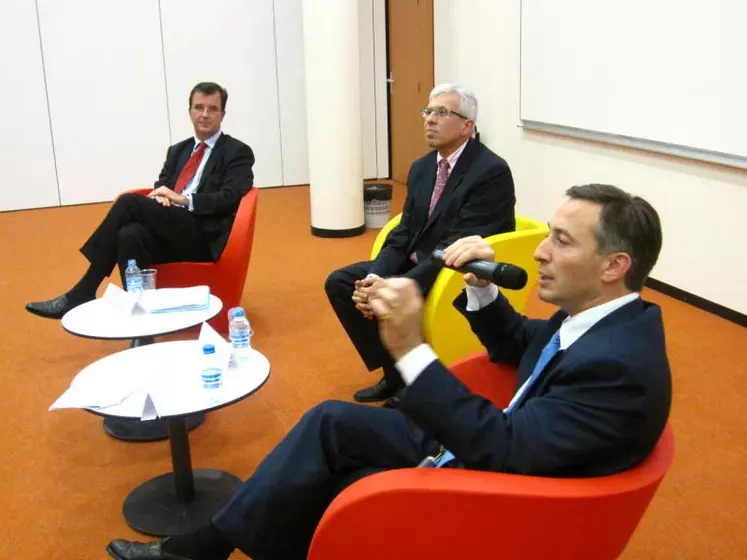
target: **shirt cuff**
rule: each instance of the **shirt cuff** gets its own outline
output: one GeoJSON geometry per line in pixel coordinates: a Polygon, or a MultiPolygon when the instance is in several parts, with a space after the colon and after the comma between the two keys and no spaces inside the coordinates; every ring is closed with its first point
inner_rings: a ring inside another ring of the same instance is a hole
{"type": "Polygon", "coordinates": [[[411,350],[394,364],[400,373],[403,380],[407,386],[412,384],[427,366],[438,359],[432,348],[427,344],[423,343],[411,350]]]}
{"type": "Polygon", "coordinates": [[[477,311],[491,304],[497,299],[499,291],[497,286],[491,283],[487,286],[481,287],[466,285],[466,292],[467,300],[466,311],[477,311]]]}
{"type": "Polygon", "coordinates": [[[185,195],[188,200],[188,204],[187,207],[190,212],[193,212],[194,210],[192,193],[185,195]]]}

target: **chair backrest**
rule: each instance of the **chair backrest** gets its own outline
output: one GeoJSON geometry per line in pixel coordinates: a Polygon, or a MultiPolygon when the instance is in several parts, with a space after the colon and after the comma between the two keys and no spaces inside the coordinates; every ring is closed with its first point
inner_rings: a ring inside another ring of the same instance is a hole
{"type": "Polygon", "coordinates": [[[400,213],[386,223],[384,227],[378,233],[371,250],[370,259],[374,260],[383,246],[389,233],[400,223],[402,214],[400,213]]]}
{"type": "Polygon", "coordinates": [[[245,194],[241,201],[230,233],[225,247],[216,264],[225,267],[238,276],[238,281],[233,287],[239,298],[243,291],[247,275],[247,271],[253,245],[253,239],[256,222],[258,201],[258,188],[254,187],[245,194]]]}
{"type": "MultiPolygon", "coordinates": [[[[427,340],[444,363],[449,364],[482,348],[477,338],[472,332],[467,321],[453,306],[453,301],[464,288],[462,273],[444,268],[439,274],[429,294],[424,311],[424,332],[427,340]]],[[[486,239],[494,248],[497,261],[508,262],[526,270],[528,278],[526,286],[520,290],[506,290],[502,291],[516,311],[520,313],[524,311],[528,297],[538,278],[538,266],[533,257],[535,249],[547,234],[548,228],[541,222],[516,215],[516,231],[491,236],[486,239]]]]}
{"type": "MultiPolygon", "coordinates": [[[[426,338],[440,358],[446,364],[479,350],[481,346],[476,336],[472,332],[467,322],[453,307],[453,301],[463,289],[462,275],[454,270],[443,269],[439,274],[427,298],[424,313],[424,331],[426,338]]],[[[516,214],[516,231],[496,235],[486,238],[496,251],[496,260],[513,264],[526,270],[528,277],[527,285],[522,290],[504,290],[503,292],[516,311],[523,312],[529,295],[538,278],[538,268],[533,256],[535,249],[547,234],[548,228],[545,223],[516,214]]],[[[370,258],[374,259],[382,248],[388,235],[401,219],[402,214],[398,214],[381,229],[372,247],[370,258]]]]}

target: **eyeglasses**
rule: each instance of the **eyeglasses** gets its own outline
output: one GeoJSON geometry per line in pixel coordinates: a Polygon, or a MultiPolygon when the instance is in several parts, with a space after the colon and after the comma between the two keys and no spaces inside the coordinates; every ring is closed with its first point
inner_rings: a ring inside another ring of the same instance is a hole
{"type": "Polygon", "coordinates": [[[208,106],[201,104],[196,104],[192,106],[192,110],[196,111],[198,113],[202,113],[206,111],[209,114],[214,114],[222,111],[220,108],[214,105],[208,105],[208,106]]]}
{"type": "Polygon", "coordinates": [[[434,108],[429,107],[422,109],[420,113],[423,119],[427,119],[430,115],[435,114],[437,118],[442,119],[454,115],[466,120],[468,120],[468,117],[456,111],[449,109],[445,107],[436,107],[434,108]]]}

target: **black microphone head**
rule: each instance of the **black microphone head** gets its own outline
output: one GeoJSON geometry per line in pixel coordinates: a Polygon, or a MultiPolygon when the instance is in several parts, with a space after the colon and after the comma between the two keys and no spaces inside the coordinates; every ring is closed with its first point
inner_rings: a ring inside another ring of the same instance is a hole
{"type": "Polygon", "coordinates": [[[493,281],[499,286],[507,289],[518,290],[524,288],[526,285],[528,280],[526,271],[523,269],[513,265],[503,263],[502,266],[497,267],[493,276],[493,281]]]}

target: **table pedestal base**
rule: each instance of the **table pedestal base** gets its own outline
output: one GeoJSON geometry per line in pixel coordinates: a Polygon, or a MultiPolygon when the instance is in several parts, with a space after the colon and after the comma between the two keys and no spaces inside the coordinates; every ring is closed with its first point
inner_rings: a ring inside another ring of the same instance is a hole
{"type": "Polygon", "coordinates": [[[129,494],[123,505],[123,514],[128,525],[134,529],[146,534],[161,537],[178,535],[193,531],[210,523],[215,513],[228,502],[242,483],[239,478],[223,471],[207,469],[193,469],[194,497],[189,503],[181,503],[177,498],[173,473],[163,474],[144,483],[129,494]]]}
{"type": "MultiPolygon", "coordinates": [[[[106,417],[103,422],[105,432],[114,438],[127,441],[143,442],[156,441],[168,439],[168,429],[166,421],[159,419],[144,421],[112,417],[106,417]]],[[[205,420],[205,413],[197,413],[187,417],[187,429],[191,430],[197,427],[205,420]]]]}

